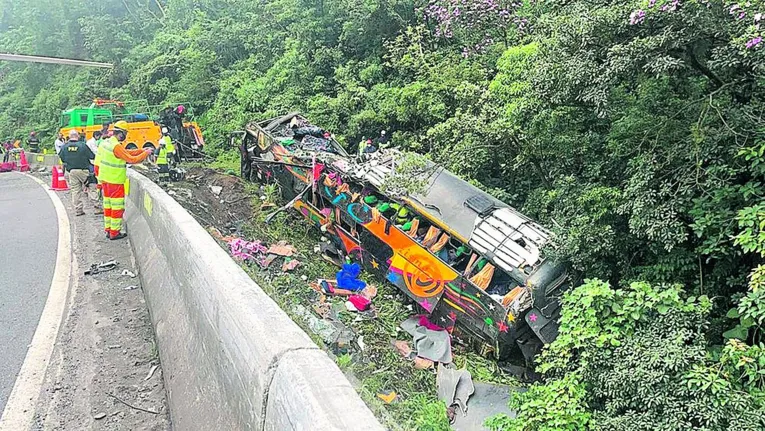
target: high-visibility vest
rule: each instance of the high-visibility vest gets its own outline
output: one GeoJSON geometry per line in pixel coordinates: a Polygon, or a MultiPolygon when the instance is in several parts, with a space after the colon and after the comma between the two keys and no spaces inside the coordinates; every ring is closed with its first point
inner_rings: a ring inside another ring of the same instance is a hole
{"type": "Polygon", "coordinates": [[[100,155],[99,162],[99,180],[106,183],[113,184],[124,184],[127,178],[127,163],[114,155],[114,150],[116,146],[121,145],[114,136],[102,142],[98,151],[100,155]]]}
{"type": "Polygon", "coordinates": [[[172,143],[172,139],[168,136],[164,136],[159,140],[160,147],[156,162],[158,166],[159,165],[168,165],[167,154],[172,153],[175,149],[172,143]]]}

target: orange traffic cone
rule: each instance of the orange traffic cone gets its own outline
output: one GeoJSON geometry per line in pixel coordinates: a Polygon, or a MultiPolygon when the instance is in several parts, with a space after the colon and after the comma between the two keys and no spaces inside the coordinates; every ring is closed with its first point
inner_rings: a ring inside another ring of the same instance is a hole
{"type": "Polygon", "coordinates": [[[64,191],[68,190],[68,185],[66,181],[64,172],[63,168],[55,165],[52,168],[52,180],[51,189],[55,191],[64,191]]]}
{"type": "Polygon", "coordinates": [[[30,171],[30,166],[27,160],[26,156],[25,151],[22,150],[20,153],[20,165],[19,169],[21,172],[25,172],[30,171]]]}

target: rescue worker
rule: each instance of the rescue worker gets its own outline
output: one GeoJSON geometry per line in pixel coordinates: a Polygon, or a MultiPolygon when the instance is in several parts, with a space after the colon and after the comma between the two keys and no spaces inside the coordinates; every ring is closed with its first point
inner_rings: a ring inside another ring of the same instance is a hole
{"type": "Polygon", "coordinates": [[[376,140],[376,144],[377,148],[382,149],[388,148],[390,139],[385,130],[380,131],[380,135],[376,140]]]}
{"type": "Polygon", "coordinates": [[[95,131],[92,136],[91,138],[86,141],[86,144],[91,151],[95,154],[96,154],[98,146],[98,140],[100,140],[101,135],[101,131],[95,131]]]}
{"type": "Polygon", "coordinates": [[[358,145],[358,153],[359,155],[363,154],[367,144],[367,139],[364,135],[358,145]]]}
{"type": "Polygon", "coordinates": [[[378,148],[374,145],[374,143],[371,139],[367,139],[366,145],[363,151],[363,154],[371,154],[377,152],[378,148]]]}
{"type": "Polygon", "coordinates": [[[101,131],[94,131],[92,138],[87,141],[86,144],[91,151],[95,154],[94,160],[91,160],[90,173],[88,183],[88,193],[92,200],[96,201],[98,204],[98,210],[95,214],[101,214],[101,188],[99,182],[98,184],[96,165],[98,161],[98,148],[102,141],[103,136],[101,131]]]}
{"type": "Polygon", "coordinates": [[[125,148],[124,143],[127,138],[128,126],[127,121],[118,121],[113,126],[114,136],[102,142],[99,148],[98,167],[98,179],[102,186],[104,210],[104,223],[106,234],[111,241],[126,238],[126,234],[121,232],[122,222],[125,206],[125,183],[127,179],[127,163],[136,164],[142,162],[153,153],[153,148],[129,150],[125,148]]]}
{"type": "Polygon", "coordinates": [[[162,127],[162,137],[159,141],[159,148],[156,162],[160,176],[160,180],[169,180],[170,174],[170,169],[169,164],[174,164],[175,148],[172,142],[172,138],[170,136],[169,131],[166,127],[162,127]]]}
{"type": "Polygon", "coordinates": [[[36,137],[36,132],[32,131],[30,134],[28,141],[28,146],[30,151],[35,153],[39,152],[39,148],[40,142],[37,136],[36,137]]]}
{"type": "MultiPolygon", "coordinates": [[[[82,199],[83,192],[87,190],[90,164],[95,156],[85,143],[80,140],[79,134],[75,129],[69,132],[69,141],[61,149],[59,156],[63,164],[71,191],[72,201],[76,216],[84,215],[82,199]]],[[[94,205],[97,210],[99,209],[97,200],[94,205]]]]}
{"type": "Polygon", "coordinates": [[[63,135],[59,132],[56,139],[54,143],[54,147],[57,155],[58,154],[59,154],[61,149],[65,144],[63,135]]]}

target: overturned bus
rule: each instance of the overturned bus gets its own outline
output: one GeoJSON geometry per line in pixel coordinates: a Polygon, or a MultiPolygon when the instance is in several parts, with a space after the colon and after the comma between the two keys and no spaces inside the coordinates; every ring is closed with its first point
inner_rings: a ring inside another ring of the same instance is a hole
{"type": "Polygon", "coordinates": [[[544,258],[541,250],[551,237],[548,231],[512,208],[432,162],[423,176],[425,185],[423,191],[393,197],[382,192],[384,181],[394,173],[396,161],[403,155],[395,149],[352,157],[327,133],[298,114],[292,113],[272,120],[249,124],[244,132],[231,136],[241,153],[241,176],[250,181],[278,184],[283,196],[293,208],[330,236],[341,261],[348,258],[397,286],[440,326],[486,343],[497,357],[505,357],[519,350],[528,361],[557,336],[561,293],[569,284],[566,266],[544,258]]]}

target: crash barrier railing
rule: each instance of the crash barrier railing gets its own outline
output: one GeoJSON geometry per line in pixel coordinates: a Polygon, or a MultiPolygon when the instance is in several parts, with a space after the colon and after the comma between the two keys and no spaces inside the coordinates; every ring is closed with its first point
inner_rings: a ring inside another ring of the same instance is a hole
{"type": "Polygon", "coordinates": [[[156,335],[172,421],[176,430],[383,430],[381,426],[336,365],[229,256],[189,213],[159,187],[142,175],[131,170],[129,174],[130,190],[127,200],[126,220],[128,231],[156,335]]]}

